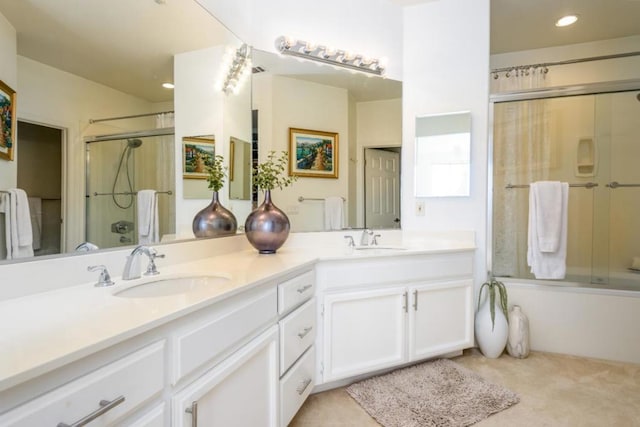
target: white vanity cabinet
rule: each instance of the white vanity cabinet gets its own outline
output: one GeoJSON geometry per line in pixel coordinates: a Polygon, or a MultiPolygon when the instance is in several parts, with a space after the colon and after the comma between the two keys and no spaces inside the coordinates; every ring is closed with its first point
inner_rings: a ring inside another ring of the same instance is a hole
{"type": "Polygon", "coordinates": [[[323,383],[351,377],[467,348],[473,346],[472,251],[456,253],[361,259],[318,264],[318,295],[322,308],[318,319],[322,324],[322,332],[318,341],[322,347],[320,369],[323,383]]]}

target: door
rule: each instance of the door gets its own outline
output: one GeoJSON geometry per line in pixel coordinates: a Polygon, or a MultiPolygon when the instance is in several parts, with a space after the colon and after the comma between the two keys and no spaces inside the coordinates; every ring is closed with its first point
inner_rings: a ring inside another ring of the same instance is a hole
{"type": "Polygon", "coordinates": [[[383,149],[373,149],[367,148],[365,152],[365,224],[366,228],[398,228],[400,220],[400,153],[383,149]]]}
{"type": "Polygon", "coordinates": [[[64,134],[62,129],[27,122],[18,120],[18,132],[20,140],[17,162],[17,187],[23,189],[28,195],[33,237],[34,256],[62,253],[62,205],[62,164],[63,142],[64,134]]]}
{"type": "Polygon", "coordinates": [[[407,295],[405,286],[375,290],[350,292],[327,295],[324,300],[324,371],[323,378],[325,382],[356,375],[399,364],[405,360],[405,335],[407,295]]]}
{"type": "Polygon", "coordinates": [[[472,297],[472,280],[459,280],[433,284],[409,287],[410,302],[409,313],[409,360],[413,361],[473,346],[473,317],[474,313],[472,297]]]}
{"type": "Polygon", "coordinates": [[[173,419],[172,426],[180,427],[199,426],[225,426],[230,427],[263,426],[276,427],[278,412],[278,392],[277,325],[273,327],[252,341],[190,385],[173,398],[173,419]]]}

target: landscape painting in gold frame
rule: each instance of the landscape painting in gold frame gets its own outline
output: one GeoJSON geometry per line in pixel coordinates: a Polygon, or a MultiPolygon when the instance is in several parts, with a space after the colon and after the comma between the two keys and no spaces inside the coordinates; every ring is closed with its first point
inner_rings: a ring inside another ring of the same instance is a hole
{"type": "Polygon", "coordinates": [[[16,143],[15,135],[17,123],[16,116],[16,92],[1,80],[0,83],[0,157],[9,161],[13,160],[13,154],[16,143]]]}
{"type": "Polygon", "coordinates": [[[339,142],[338,133],[295,128],[289,128],[290,139],[289,144],[289,175],[301,177],[330,178],[338,178],[338,146],[339,142]]]}

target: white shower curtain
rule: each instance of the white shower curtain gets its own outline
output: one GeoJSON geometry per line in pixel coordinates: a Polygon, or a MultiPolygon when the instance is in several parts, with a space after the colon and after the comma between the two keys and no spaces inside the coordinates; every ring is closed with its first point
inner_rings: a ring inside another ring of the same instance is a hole
{"type": "MultiPolygon", "coordinates": [[[[528,184],[534,181],[547,179],[553,158],[549,130],[549,119],[545,100],[535,100],[498,103],[494,104],[493,147],[493,166],[494,186],[493,219],[494,223],[493,274],[503,276],[526,277],[529,273],[526,265],[527,235],[528,189],[504,189],[507,184],[528,184]]],[[[494,93],[520,91],[545,86],[545,73],[538,69],[525,73],[512,71],[508,78],[502,72],[498,79],[492,79],[494,93]]]]}

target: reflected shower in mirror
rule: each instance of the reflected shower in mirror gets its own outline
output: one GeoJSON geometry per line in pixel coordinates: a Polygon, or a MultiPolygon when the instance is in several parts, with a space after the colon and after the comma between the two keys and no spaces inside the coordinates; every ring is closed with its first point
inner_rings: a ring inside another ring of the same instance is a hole
{"type": "MultiPolygon", "coordinates": [[[[259,157],[262,161],[270,151],[288,151],[292,145],[289,129],[303,129],[320,134],[337,135],[337,176],[302,176],[290,187],[272,192],[274,202],[289,216],[292,231],[325,231],[325,199],[343,197],[344,227],[359,228],[372,224],[376,227],[398,227],[393,220],[399,216],[399,195],[393,190],[385,196],[391,203],[380,205],[375,201],[369,206],[389,206],[392,218],[388,224],[374,221],[371,216],[380,214],[379,210],[367,210],[365,201],[375,195],[366,193],[365,176],[365,149],[376,149],[400,152],[402,144],[402,82],[363,74],[305,60],[254,50],[253,57],[254,73],[252,83],[253,108],[258,118],[257,135],[259,157]]],[[[396,163],[391,179],[400,182],[399,163],[396,163]]]]}
{"type": "Polygon", "coordinates": [[[416,118],[416,142],[415,193],[416,197],[444,197],[469,196],[470,190],[470,148],[471,116],[469,112],[454,113],[433,115],[416,118]]]}

